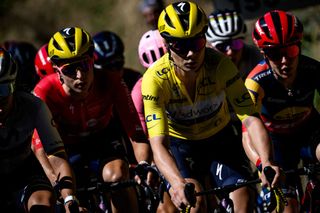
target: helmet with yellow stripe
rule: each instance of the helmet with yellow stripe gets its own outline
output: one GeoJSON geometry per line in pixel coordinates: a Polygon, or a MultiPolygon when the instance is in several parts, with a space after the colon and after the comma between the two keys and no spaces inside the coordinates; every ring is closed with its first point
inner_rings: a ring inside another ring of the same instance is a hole
{"type": "Polygon", "coordinates": [[[48,54],[51,61],[55,64],[59,64],[59,63],[67,60],[71,60],[84,57],[85,56],[93,57],[93,52],[94,48],[92,39],[88,32],[83,29],[76,27],[69,27],[61,30],[55,33],[50,40],[48,44],[48,54]]]}
{"type": "Polygon", "coordinates": [[[207,17],[204,11],[196,4],[192,2],[186,1],[179,1],[181,2],[176,2],[169,5],[162,11],[159,17],[158,24],[158,28],[161,35],[163,37],[167,40],[182,39],[193,38],[205,33],[207,29],[207,17]]]}

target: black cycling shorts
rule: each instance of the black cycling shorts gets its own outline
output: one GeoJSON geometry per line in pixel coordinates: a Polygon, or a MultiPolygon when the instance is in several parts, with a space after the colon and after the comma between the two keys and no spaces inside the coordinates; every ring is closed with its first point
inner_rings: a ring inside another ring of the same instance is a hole
{"type": "Polygon", "coordinates": [[[170,139],[170,148],[172,153],[176,160],[179,170],[184,178],[194,178],[203,183],[203,177],[209,174],[213,182],[213,186],[220,186],[234,183],[243,179],[247,179],[251,176],[249,163],[242,146],[241,125],[234,125],[230,123],[230,124],[218,133],[206,139],[194,141],[188,140],[184,140],[172,137],[170,139]]]}
{"type": "Polygon", "coordinates": [[[41,190],[45,190],[50,191],[53,193],[53,189],[50,182],[46,176],[39,162],[32,153],[26,160],[24,160],[23,164],[16,169],[12,172],[8,174],[0,174],[0,208],[0,212],[21,212],[25,207],[29,198],[33,192],[41,190]]]}
{"type": "MultiPolygon", "coordinates": [[[[315,151],[320,142],[320,118],[319,114],[311,117],[313,118],[309,120],[307,124],[295,131],[293,131],[289,134],[278,134],[269,132],[270,137],[274,147],[275,157],[275,161],[282,169],[287,170],[292,170],[297,168],[301,159],[308,162],[317,162],[315,151]]],[[[295,187],[300,179],[297,175],[293,174],[287,174],[286,177],[286,183],[282,188],[288,195],[293,196],[295,187]]]]}
{"type": "Polygon", "coordinates": [[[82,186],[83,184],[87,184],[89,176],[95,176],[101,178],[102,170],[105,164],[110,161],[117,159],[121,159],[128,163],[126,148],[125,150],[124,142],[121,137],[122,132],[118,125],[112,122],[108,127],[97,132],[93,133],[86,137],[82,137],[77,144],[70,144],[72,145],[65,144],[65,148],[68,155],[70,164],[73,169],[74,170],[77,182],[77,186],[82,186]]]}

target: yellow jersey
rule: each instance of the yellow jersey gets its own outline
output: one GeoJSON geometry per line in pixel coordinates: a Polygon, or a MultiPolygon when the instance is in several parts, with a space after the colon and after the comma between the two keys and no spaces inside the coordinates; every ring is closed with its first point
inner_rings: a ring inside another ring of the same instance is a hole
{"type": "Polygon", "coordinates": [[[196,81],[196,89],[194,101],[191,99],[184,85],[175,73],[175,66],[168,53],[153,64],[144,74],[142,84],[142,92],[145,114],[145,118],[150,138],[155,136],[168,135],[182,139],[193,140],[199,140],[207,138],[217,133],[228,124],[231,120],[227,101],[227,97],[240,120],[244,119],[248,116],[256,113],[253,103],[236,67],[229,58],[207,47],[204,62],[199,71],[196,81]]]}

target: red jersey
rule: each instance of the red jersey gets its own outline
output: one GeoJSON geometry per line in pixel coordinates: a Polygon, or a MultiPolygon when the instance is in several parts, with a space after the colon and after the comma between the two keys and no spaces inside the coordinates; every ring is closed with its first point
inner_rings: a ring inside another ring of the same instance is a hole
{"type": "Polygon", "coordinates": [[[143,135],[142,127],[140,125],[138,116],[127,88],[124,82],[118,77],[111,73],[104,76],[107,78],[96,77],[93,83],[88,96],[83,101],[75,100],[66,94],[59,79],[58,74],[54,73],[41,80],[36,86],[34,90],[34,94],[46,102],[52,113],[54,119],[58,126],[58,129],[63,139],[64,143],[74,143],[81,137],[93,134],[107,127],[112,116],[113,109],[116,110],[121,120],[121,122],[129,137],[132,137],[134,134],[143,135]]]}

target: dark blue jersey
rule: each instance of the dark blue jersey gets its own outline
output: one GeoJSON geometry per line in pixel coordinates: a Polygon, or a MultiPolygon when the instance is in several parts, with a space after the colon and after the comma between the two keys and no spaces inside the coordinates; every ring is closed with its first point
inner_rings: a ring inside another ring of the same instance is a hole
{"type": "Polygon", "coordinates": [[[246,79],[246,85],[252,96],[253,100],[257,107],[266,126],[270,131],[279,132],[290,132],[300,127],[312,117],[316,111],[313,103],[315,91],[320,91],[320,62],[317,61],[309,57],[301,55],[299,58],[297,76],[292,88],[288,89],[283,86],[275,77],[271,69],[266,60],[264,60],[255,67],[246,79]]]}

